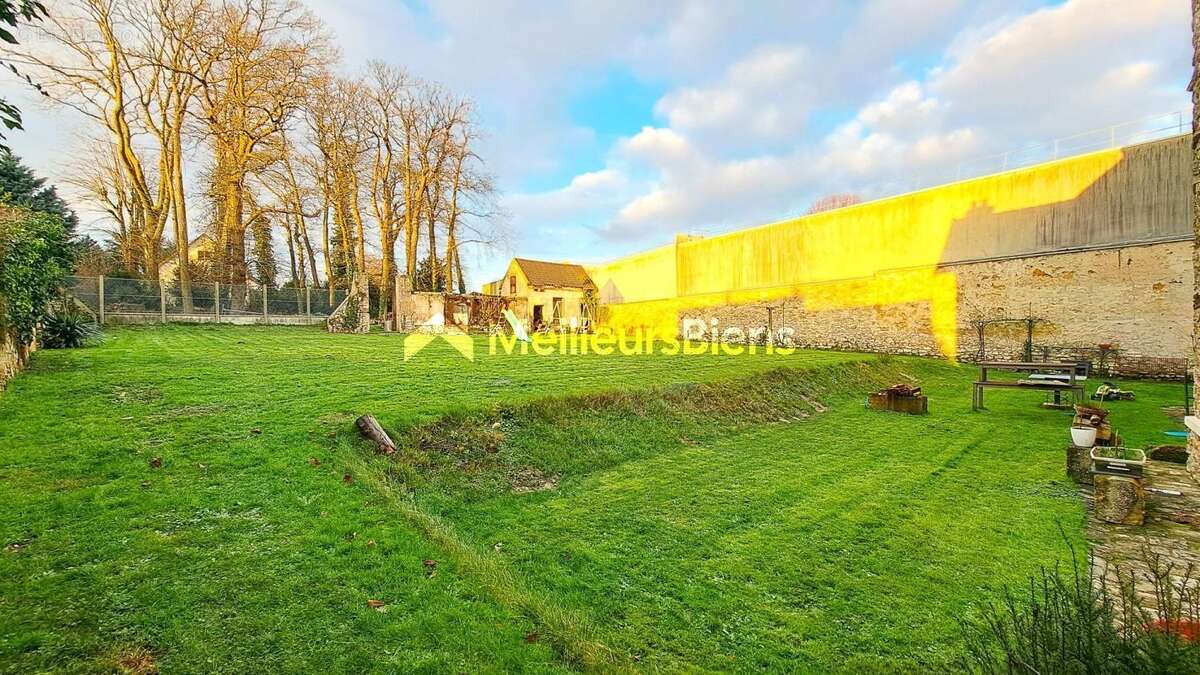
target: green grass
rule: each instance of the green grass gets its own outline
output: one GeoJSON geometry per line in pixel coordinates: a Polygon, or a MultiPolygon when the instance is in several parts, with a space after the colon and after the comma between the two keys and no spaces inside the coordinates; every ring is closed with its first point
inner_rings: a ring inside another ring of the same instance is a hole
{"type": "MultiPolygon", "coordinates": [[[[0,397],[0,565],[0,671],[112,671],[122,658],[146,649],[164,671],[554,671],[577,668],[712,669],[917,669],[947,664],[958,650],[956,618],[966,607],[1063,554],[1059,524],[1078,542],[1083,505],[1062,474],[1069,415],[1039,409],[1037,393],[988,392],[989,412],[970,413],[970,369],[928,360],[811,351],[785,356],[489,356],[482,340],[473,364],[437,342],[406,363],[398,335],[332,336],[310,328],[175,327],[114,330],[99,348],[41,353],[0,397]],[[931,416],[911,417],[866,411],[861,400],[870,385],[905,375],[918,379],[931,396],[931,416]],[[404,446],[399,459],[374,457],[352,428],[355,415],[372,412],[404,446]],[[555,489],[514,495],[510,487],[531,475],[550,480],[555,489]],[[368,598],[387,602],[383,613],[365,606],[368,598]],[[481,438],[499,451],[479,454],[481,438]]],[[[1162,405],[1179,405],[1183,386],[1136,381],[1137,402],[1111,402],[1116,426],[1132,445],[1167,442],[1162,405]]]]}

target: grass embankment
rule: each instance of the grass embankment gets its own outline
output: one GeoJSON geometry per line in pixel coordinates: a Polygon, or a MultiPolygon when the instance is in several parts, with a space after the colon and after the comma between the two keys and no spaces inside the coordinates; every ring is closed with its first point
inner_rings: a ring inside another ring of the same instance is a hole
{"type": "MultiPolygon", "coordinates": [[[[147,656],[167,671],[557,670],[574,667],[909,669],[945,663],[957,647],[955,618],[968,604],[1047,562],[1063,549],[1056,522],[1077,534],[1083,508],[1061,476],[1067,417],[1037,408],[1038,395],[989,391],[990,412],[969,412],[971,370],[931,361],[810,352],[784,357],[488,356],[469,363],[436,343],[406,363],[396,335],[332,336],[308,328],[173,327],[115,330],[103,346],[71,352],[43,352],[0,398],[0,628],[0,670],[99,670],[147,656]],[[870,412],[860,405],[865,386],[895,369],[919,380],[931,395],[933,415],[919,418],[870,412]],[[353,417],[371,411],[408,447],[401,462],[372,456],[352,428],[353,417]],[[811,370],[750,377],[784,366],[811,370]],[[366,599],[384,600],[383,612],[366,607],[366,599]],[[869,367],[836,367],[867,358],[869,367]]],[[[1118,426],[1133,445],[1157,440],[1169,423],[1158,408],[1182,396],[1178,385],[1134,383],[1139,401],[1113,404],[1118,426]]]]}
{"type": "MultiPolygon", "coordinates": [[[[630,662],[672,670],[693,666],[711,669],[917,669],[947,666],[959,652],[957,618],[972,605],[1066,552],[1059,526],[1078,544],[1083,504],[1061,469],[1069,414],[1039,408],[1042,396],[1021,391],[989,397],[989,412],[970,412],[969,369],[918,359],[881,359],[866,363],[777,371],[722,382],[607,394],[555,398],[458,414],[401,432],[403,449],[385,468],[394,485],[407,486],[421,513],[437,513],[478,550],[491,550],[521,572],[526,585],[604,626],[598,637],[630,662]],[[865,410],[861,394],[885,382],[920,380],[932,398],[933,413],[925,418],[865,410]]],[[[1112,403],[1123,435],[1138,445],[1163,442],[1162,429],[1175,428],[1160,408],[1182,389],[1170,384],[1138,382],[1139,401],[1112,403]]]]}

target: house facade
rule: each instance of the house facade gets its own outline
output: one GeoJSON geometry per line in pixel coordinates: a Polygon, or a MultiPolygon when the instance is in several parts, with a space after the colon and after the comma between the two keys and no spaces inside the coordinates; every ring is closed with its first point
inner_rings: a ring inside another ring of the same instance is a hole
{"type": "Polygon", "coordinates": [[[484,285],[484,293],[524,301],[513,304],[514,312],[530,331],[568,329],[585,330],[591,326],[594,300],[596,288],[586,270],[581,265],[517,258],[513,258],[502,279],[484,285]]]}

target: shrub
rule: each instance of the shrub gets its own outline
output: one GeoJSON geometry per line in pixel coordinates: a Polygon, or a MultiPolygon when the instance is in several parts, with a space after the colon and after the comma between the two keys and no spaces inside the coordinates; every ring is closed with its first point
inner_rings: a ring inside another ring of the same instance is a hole
{"type": "Polygon", "coordinates": [[[1000,603],[984,605],[979,617],[962,622],[967,651],[958,665],[961,670],[976,673],[1200,673],[1200,644],[1193,641],[1200,622],[1200,599],[1193,567],[1179,570],[1148,549],[1141,554],[1147,571],[1133,572],[1113,566],[1106,575],[1091,556],[1081,563],[1072,549],[1071,570],[1045,569],[1029,579],[1028,587],[1017,593],[1007,588],[1000,603]],[[1152,589],[1157,611],[1146,608],[1136,590],[1140,583],[1143,590],[1152,589]]]}
{"type": "Polygon", "coordinates": [[[33,340],[36,327],[72,267],[71,252],[68,243],[68,231],[61,218],[52,214],[15,207],[0,205],[0,324],[0,328],[12,333],[20,345],[29,345],[33,340]]]}
{"type": "Polygon", "coordinates": [[[91,315],[72,305],[67,305],[53,310],[44,317],[39,340],[43,348],[77,348],[85,346],[99,337],[102,331],[91,315]]]}

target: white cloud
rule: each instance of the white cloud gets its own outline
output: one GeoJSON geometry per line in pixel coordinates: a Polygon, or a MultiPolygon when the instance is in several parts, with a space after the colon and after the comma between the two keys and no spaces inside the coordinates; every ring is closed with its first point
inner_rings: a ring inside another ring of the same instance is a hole
{"type": "Polygon", "coordinates": [[[793,137],[803,129],[807,114],[813,103],[813,93],[806,81],[811,77],[806,49],[798,46],[765,46],[757,49],[730,66],[719,80],[707,86],[680,88],[664,96],[656,105],[655,112],[669,121],[670,127],[697,134],[707,134],[714,143],[726,142],[743,146],[758,140],[779,140],[793,137]]]}
{"type": "Polygon", "coordinates": [[[518,223],[537,223],[555,221],[562,225],[562,220],[577,218],[584,214],[615,206],[629,185],[627,177],[616,169],[609,168],[575,176],[568,185],[557,190],[538,193],[518,193],[507,196],[504,200],[505,207],[518,223]]]}
{"type": "Polygon", "coordinates": [[[1185,63],[1184,46],[1190,44],[1189,4],[1178,0],[1071,0],[1059,6],[1039,10],[996,27],[990,35],[969,34],[950,47],[950,61],[931,78],[929,90],[948,103],[952,117],[988,127],[997,136],[1015,140],[1043,139],[1187,107],[1179,67],[1185,63]]]}
{"type": "MultiPolygon", "coordinates": [[[[648,128],[619,144],[625,160],[641,164],[658,178],[619,209],[604,231],[614,237],[662,238],[665,232],[748,225],[787,216],[822,194],[853,191],[868,197],[956,178],[960,163],[981,155],[1186,106],[1187,6],[1179,1],[1070,0],[1061,5],[1007,18],[986,12],[976,15],[983,24],[963,27],[926,78],[898,80],[878,96],[861,99],[852,118],[816,140],[800,135],[809,106],[825,105],[819,82],[824,71],[843,72],[844,64],[813,60],[811,53],[798,45],[754,49],[728,66],[719,78],[700,85],[682,86],[665,95],[656,108],[669,124],[664,128],[648,128]],[[731,159],[729,147],[756,150],[731,159]],[[766,137],[778,142],[769,148],[757,143],[766,137]],[[780,94],[790,80],[797,86],[780,94]]],[[[862,15],[864,27],[892,26],[917,11],[910,2],[874,2],[862,15]]],[[[934,33],[961,3],[941,2],[923,30],[934,33]]],[[[883,38],[869,42],[888,50],[883,38]]]]}

